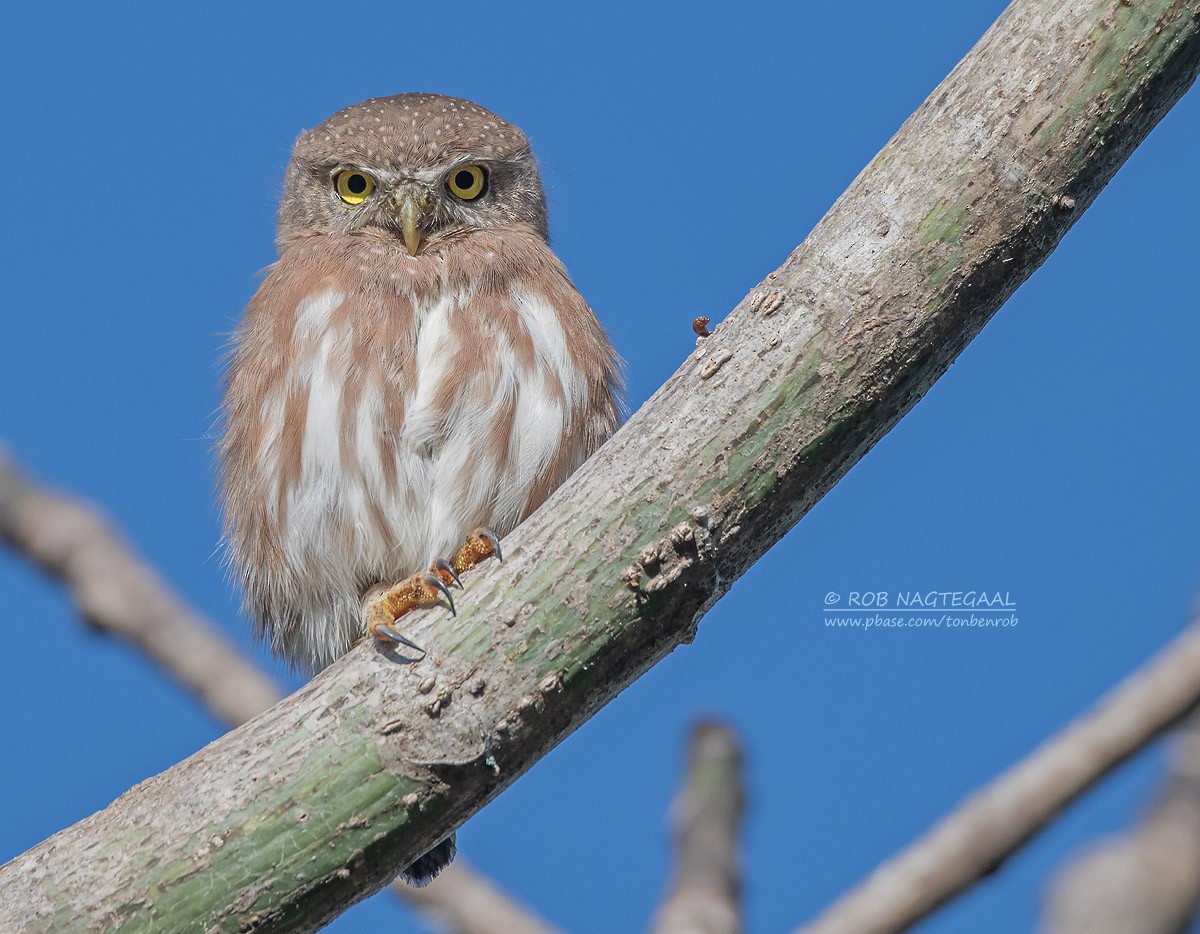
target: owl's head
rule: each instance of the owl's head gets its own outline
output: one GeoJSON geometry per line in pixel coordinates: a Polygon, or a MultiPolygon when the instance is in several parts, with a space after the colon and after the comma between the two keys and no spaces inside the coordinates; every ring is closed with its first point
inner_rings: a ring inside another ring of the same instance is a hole
{"type": "Polygon", "coordinates": [[[279,243],[308,235],[357,234],[395,238],[414,256],[450,238],[478,230],[523,224],[547,237],[546,207],[536,162],[523,131],[470,101],[433,94],[412,93],[371,99],[340,111],[299,137],[287,170],[279,217],[279,243]]]}

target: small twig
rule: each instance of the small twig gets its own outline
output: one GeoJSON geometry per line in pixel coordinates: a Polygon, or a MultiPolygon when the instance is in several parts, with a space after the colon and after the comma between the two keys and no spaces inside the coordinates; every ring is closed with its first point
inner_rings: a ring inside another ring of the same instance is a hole
{"type": "MultiPolygon", "coordinates": [[[[230,726],[242,724],[283,698],[281,689],[240,654],[203,615],[188,605],[122,537],[97,505],[45,488],[22,473],[0,445],[0,540],[60,583],[74,601],[85,620],[100,632],[125,640],[176,681],[186,686],[215,716],[230,726]]],[[[396,882],[390,887],[395,896],[437,919],[446,930],[460,934],[551,934],[555,931],[459,860],[424,890],[396,882]]]]}
{"type": "Polygon", "coordinates": [[[912,845],[879,867],[862,883],[795,934],[885,934],[902,931],[993,870],[1093,784],[1189,712],[1200,700],[1200,623],[1196,621],[1155,658],[1127,678],[1083,716],[973,796],[912,845]]]}
{"type": "Polygon", "coordinates": [[[1172,756],[1167,780],[1147,815],[1130,833],[1105,840],[1076,857],[1059,873],[1048,898],[1043,928],[1048,934],[1177,934],[1188,929],[1200,902],[1200,716],[1193,712],[1180,730],[1172,756]]]}
{"type": "Polygon", "coordinates": [[[652,930],[657,934],[737,934],[741,931],[740,902],[741,889],[739,837],[744,806],[740,748],[733,731],[719,722],[708,721],[697,724],[691,736],[685,784],[674,806],[677,867],[674,880],[658,912],[652,930]]]}

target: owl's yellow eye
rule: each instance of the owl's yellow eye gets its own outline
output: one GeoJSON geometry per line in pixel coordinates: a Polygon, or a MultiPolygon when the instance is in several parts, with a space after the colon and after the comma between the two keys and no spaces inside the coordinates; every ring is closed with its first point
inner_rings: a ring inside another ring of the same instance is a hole
{"type": "Polygon", "coordinates": [[[375,182],[370,176],[362,172],[354,170],[342,170],[335,176],[335,187],[338,195],[344,203],[354,206],[361,204],[371,195],[375,187],[375,182]]]}
{"type": "Polygon", "coordinates": [[[487,177],[485,170],[479,165],[466,165],[455,168],[447,178],[447,187],[452,194],[463,201],[471,201],[480,197],[486,189],[487,177]]]}

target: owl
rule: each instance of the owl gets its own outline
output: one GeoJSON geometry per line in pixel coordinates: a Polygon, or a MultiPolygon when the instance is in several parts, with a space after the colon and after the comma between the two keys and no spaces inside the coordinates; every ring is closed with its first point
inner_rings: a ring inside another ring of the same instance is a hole
{"type": "MultiPolygon", "coordinates": [[[[363,637],[405,642],[396,619],[414,607],[444,601],[464,570],[495,552],[500,538],[540,505],[616,428],[619,363],[606,334],[548,244],[547,210],[536,161],[523,131],[472,102],[438,95],[412,93],[364,101],[339,112],[298,138],[286,173],[276,235],[279,257],[246,308],[228,357],[218,454],[226,552],[256,627],[276,652],[307,673],[322,669],[363,637]]],[[[452,837],[408,870],[409,881],[426,882],[454,855],[452,837]]]]}

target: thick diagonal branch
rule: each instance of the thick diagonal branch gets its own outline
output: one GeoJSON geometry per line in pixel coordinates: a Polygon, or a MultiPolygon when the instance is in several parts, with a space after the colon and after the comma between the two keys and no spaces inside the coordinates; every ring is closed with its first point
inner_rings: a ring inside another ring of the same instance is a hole
{"type": "MultiPolygon", "coordinates": [[[[437,611],[406,621],[406,634],[431,651],[408,666],[368,645],[358,648],[296,694],[199,753],[0,869],[0,928],[47,929],[67,921],[136,928],[309,930],[385,883],[402,866],[476,811],[625,686],[693,633],[702,614],[920,397],[1019,284],[1039,265],[1154,124],[1194,80],[1200,58],[1199,0],[1017,0],[847,190],[804,243],[756,288],[616,436],[505,543],[506,564],[476,575],[454,621],[437,611]]],[[[754,146],[770,151],[766,134],[754,146]]]]}

